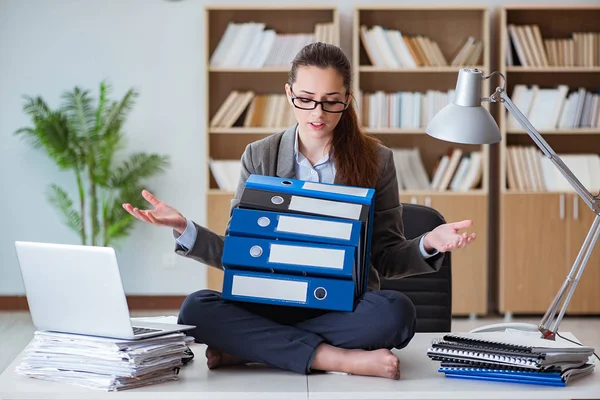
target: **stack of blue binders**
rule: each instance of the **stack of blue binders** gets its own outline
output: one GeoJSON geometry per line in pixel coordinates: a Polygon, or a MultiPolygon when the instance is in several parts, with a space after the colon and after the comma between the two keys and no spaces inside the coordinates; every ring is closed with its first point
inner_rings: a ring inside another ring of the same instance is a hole
{"type": "Polygon", "coordinates": [[[367,291],[370,260],[370,246],[374,207],[374,189],[318,183],[285,178],[257,175],[249,175],[238,206],[233,210],[225,240],[222,261],[224,272],[222,297],[227,300],[344,311],[352,311],[357,298],[367,291]]]}

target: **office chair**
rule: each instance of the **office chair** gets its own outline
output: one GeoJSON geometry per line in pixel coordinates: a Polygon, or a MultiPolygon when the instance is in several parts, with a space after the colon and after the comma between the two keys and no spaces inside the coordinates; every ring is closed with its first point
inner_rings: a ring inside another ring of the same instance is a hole
{"type": "MultiPolygon", "coordinates": [[[[415,306],[417,318],[416,332],[447,332],[451,331],[452,309],[451,252],[445,252],[440,270],[434,273],[417,275],[399,279],[389,279],[381,278],[381,289],[396,290],[401,292],[408,296],[415,306]]],[[[412,239],[432,230],[436,227],[445,223],[443,216],[437,211],[429,207],[407,203],[403,203],[403,220],[406,239],[412,239]]]]}

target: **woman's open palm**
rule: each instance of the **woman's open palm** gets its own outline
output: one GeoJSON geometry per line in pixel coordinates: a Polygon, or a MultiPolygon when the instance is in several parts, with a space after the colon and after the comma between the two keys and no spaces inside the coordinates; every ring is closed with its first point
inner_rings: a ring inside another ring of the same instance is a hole
{"type": "Polygon", "coordinates": [[[181,233],[185,230],[186,224],[185,217],[174,208],[159,200],[152,194],[146,190],[142,190],[142,196],[155,208],[152,210],[142,210],[127,203],[123,203],[123,208],[136,218],[154,225],[165,226],[173,228],[181,233]]]}
{"type": "Polygon", "coordinates": [[[468,234],[465,232],[459,232],[460,230],[468,228],[472,225],[471,219],[462,221],[440,225],[425,236],[425,246],[443,252],[465,247],[470,244],[475,240],[475,233],[468,234]]]}

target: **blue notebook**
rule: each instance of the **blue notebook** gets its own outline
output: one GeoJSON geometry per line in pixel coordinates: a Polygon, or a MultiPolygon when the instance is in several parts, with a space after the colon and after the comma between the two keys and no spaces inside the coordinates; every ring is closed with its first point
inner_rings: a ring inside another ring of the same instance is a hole
{"type": "Polygon", "coordinates": [[[531,384],[553,386],[566,386],[568,381],[573,380],[588,375],[593,371],[594,364],[583,364],[583,365],[566,369],[562,371],[552,370],[534,370],[536,371],[517,369],[489,368],[467,367],[440,367],[438,371],[444,373],[447,378],[453,378],[472,379],[531,384]]]}

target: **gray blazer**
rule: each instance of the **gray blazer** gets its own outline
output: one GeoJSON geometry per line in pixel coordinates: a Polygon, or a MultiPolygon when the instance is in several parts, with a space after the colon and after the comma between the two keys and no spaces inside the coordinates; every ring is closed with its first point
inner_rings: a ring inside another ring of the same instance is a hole
{"type": "MultiPolygon", "coordinates": [[[[420,237],[410,240],[405,239],[402,217],[402,206],[399,201],[399,192],[392,151],[387,147],[379,145],[379,177],[375,189],[375,205],[372,236],[371,263],[369,274],[369,290],[376,290],[380,288],[380,276],[387,278],[398,278],[437,271],[441,267],[443,254],[424,259],[419,249],[420,237]]],[[[247,145],[241,160],[241,176],[234,198],[231,203],[231,209],[237,206],[249,174],[255,174],[288,178],[295,178],[294,144],[296,125],[282,132],[277,133],[247,145]]],[[[193,259],[210,266],[223,269],[221,261],[224,244],[224,237],[213,232],[208,229],[195,224],[198,231],[197,239],[192,247],[188,251],[176,244],[176,253],[193,259]]]]}

